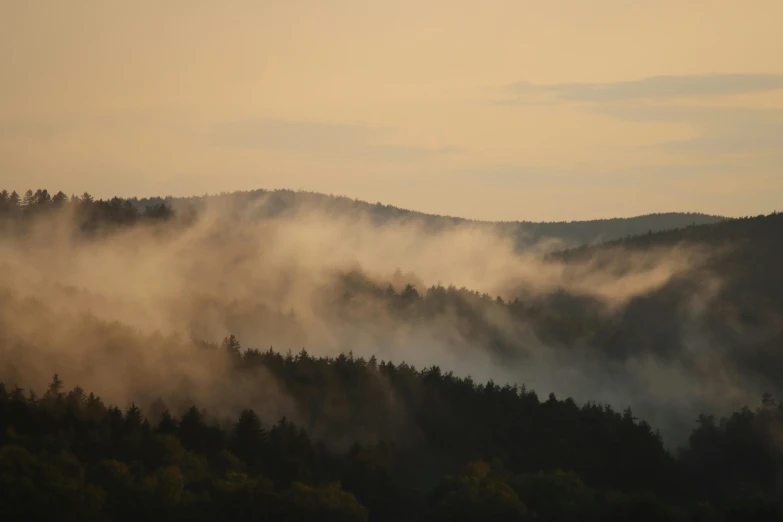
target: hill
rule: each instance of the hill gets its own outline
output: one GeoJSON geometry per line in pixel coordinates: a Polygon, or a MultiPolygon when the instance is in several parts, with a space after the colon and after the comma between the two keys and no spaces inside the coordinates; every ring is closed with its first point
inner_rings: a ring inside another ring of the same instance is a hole
{"type": "MultiPolygon", "coordinates": [[[[765,392],[782,393],[775,374],[783,369],[775,348],[781,340],[783,308],[780,274],[780,215],[732,220],[637,236],[549,254],[509,251],[496,224],[472,224],[436,216],[424,216],[397,209],[315,194],[286,191],[239,193],[208,198],[92,201],[88,195],[65,202],[64,196],[30,191],[25,206],[6,206],[4,223],[45,225],[24,228],[2,257],[9,268],[3,275],[4,285],[23,295],[47,295],[60,306],[150,328],[211,341],[233,333],[250,346],[270,345],[295,350],[316,347],[320,354],[352,350],[359,356],[401,359],[418,366],[447,365],[460,375],[526,384],[540,390],[624,406],[630,405],[661,430],[668,444],[682,444],[698,412],[729,412],[765,392]],[[62,213],[70,215],[76,228],[93,239],[83,243],[50,242],[71,234],[62,213]],[[199,220],[206,205],[219,209],[217,222],[199,220]],[[19,274],[40,274],[21,287],[19,274]],[[57,287],[41,286],[40,279],[56,281],[57,287]]],[[[40,344],[56,346],[60,340],[42,337],[40,344]]],[[[9,310],[7,321],[25,324],[9,310]]],[[[51,318],[52,330],[64,319],[51,318]]]]}
{"type": "Polygon", "coordinates": [[[564,246],[576,246],[627,237],[644,233],[719,222],[726,218],[698,213],[658,213],[634,217],[563,222],[491,222],[470,220],[456,217],[434,215],[400,208],[378,202],[374,204],[350,198],[302,191],[282,190],[256,190],[211,196],[180,198],[152,198],[130,199],[142,210],[148,206],[164,204],[181,211],[190,208],[201,209],[209,203],[231,208],[238,212],[246,210],[256,219],[267,219],[317,211],[325,213],[330,216],[356,218],[360,216],[367,218],[376,224],[395,222],[405,223],[414,222],[419,223],[431,232],[441,232],[456,225],[467,224],[486,228],[489,233],[497,233],[511,237],[520,248],[549,239],[560,240],[564,246]]]}
{"type": "MultiPolygon", "coordinates": [[[[6,514],[26,519],[43,519],[62,513],[65,520],[218,520],[259,520],[392,521],[396,520],[517,522],[583,520],[603,521],[638,520],[669,522],[780,520],[783,510],[779,495],[780,452],[768,433],[783,421],[783,410],[768,396],[756,410],[744,409],[718,425],[713,417],[702,416],[679,460],[668,454],[648,423],[636,419],[630,410],[620,413],[607,406],[549,398],[542,402],[532,390],[461,379],[436,367],[418,370],[407,365],[341,355],[336,358],[314,358],[304,350],[296,356],[242,349],[230,337],[220,345],[198,346],[198,357],[208,356],[214,365],[228,368],[224,389],[245,381],[245,392],[252,395],[273,377],[302,409],[301,416],[313,426],[342,428],[350,438],[372,427],[386,432],[380,441],[340,448],[285,418],[266,424],[253,409],[245,408],[235,417],[215,416],[193,404],[172,410],[158,397],[144,411],[134,403],[122,410],[77,386],[69,391],[56,374],[43,394],[0,384],[0,494],[6,514]]],[[[155,339],[126,339],[128,349],[140,352],[153,347],[155,339]]]]}
{"type": "Polygon", "coordinates": [[[4,197],[0,235],[0,470],[1,505],[21,519],[39,519],[59,512],[78,520],[209,520],[229,515],[235,519],[403,520],[779,520],[782,456],[780,442],[783,357],[782,215],[775,214],[646,234],[543,255],[538,250],[514,251],[492,225],[423,224],[416,218],[372,219],[359,204],[353,214],[305,205],[306,210],[226,195],[215,218],[161,201],[96,200],[30,191],[21,202],[4,197]],[[79,385],[66,392],[62,380],[79,385]]]}

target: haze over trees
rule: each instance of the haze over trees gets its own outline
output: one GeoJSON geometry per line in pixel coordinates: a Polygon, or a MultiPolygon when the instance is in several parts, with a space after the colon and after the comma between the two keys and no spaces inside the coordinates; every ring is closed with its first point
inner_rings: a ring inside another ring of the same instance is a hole
{"type": "Polygon", "coordinates": [[[116,197],[109,200],[95,200],[92,195],[86,192],[79,196],[73,195],[69,197],[61,191],[53,195],[46,189],[39,189],[35,191],[28,189],[22,197],[15,191],[0,190],[0,217],[3,227],[7,229],[14,225],[26,224],[35,219],[49,216],[54,213],[63,213],[67,211],[72,214],[77,221],[80,229],[85,232],[94,232],[97,228],[114,225],[132,225],[148,221],[170,219],[173,215],[173,210],[164,203],[146,205],[141,209],[130,200],[116,197]]]}
{"type": "Polygon", "coordinates": [[[221,204],[228,205],[240,212],[249,210],[248,214],[255,219],[268,219],[317,210],[331,216],[368,217],[374,224],[415,222],[426,227],[430,232],[437,232],[462,224],[480,225],[489,233],[507,235],[513,238],[518,247],[529,246],[546,239],[555,239],[565,246],[576,246],[603,241],[607,241],[640,234],[703,224],[718,223],[726,218],[698,213],[663,213],[627,218],[601,219],[586,221],[556,222],[483,222],[456,217],[435,215],[409,210],[378,202],[374,204],[352,198],[302,191],[262,189],[199,197],[176,198],[172,197],[161,198],[157,197],[131,200],[141,211],[149,206],[167,205],[176,210],[204,208],[208,204],[221,204]]]}
{"type": "Polygon", "coordinates": [[[285,191],[189,200],[101,200],[32,191],[0,193],[0,494],[2,510],[14,519],[119,520],[572,520],[782,520],[783,410],[779,404],[783,338],[783,214],[692,225],[678,220],[714,219],[696,215],[649,216],[638,222],[612,221],[535,229],[522,250],[520,224],[463,223],[340,199],[285,191]],[[536,242],[570,226],[560,246],[603,239],[594,245],[555,251],[536,242]],[[644,224],[639,236],[617,239],[644,224]]]}

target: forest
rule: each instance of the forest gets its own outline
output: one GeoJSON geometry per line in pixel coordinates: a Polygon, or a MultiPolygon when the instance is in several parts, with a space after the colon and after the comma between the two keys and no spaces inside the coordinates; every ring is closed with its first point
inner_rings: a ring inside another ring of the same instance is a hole
{"type": "Polygon", "coordinates": [[[9,519],[126,520],[333,520],[708,521],[783,520],[783,405],[779,405],[783,324],[783,215],[777,214],[673,228],[566,250],[519,252],[517,242],[485,238],[485,230],[438,231],[427,224],[383,225],[370,216],[357,235],[332,212],[309,219],[309,210],[256,225],[242,209],[179,209],[164,201],[98,200],[32,189],[23,194],[0,192],[0,268],[0,507],[9,519]],[[339,242],[345,230],[368,242],[339,242]],[[370,255],[390,243],[395,252],[370,255]]]}
{"type": "Polygon", "coordinates": [[[80,196],[73,195],[69,197],[60,190],[52,196],[47,189],[28,190],[21,196],[15,191],[1,190],[0,195],[0,216],[2,216],[4,226],[26,224],[38,218],[54,212],[60,212],[67,208],[77,213],[82,231],[87,232],[110,225],[133,225],[143,221],[171,219],[174,211],[164,203],[146,205],[141,211],[131,200],[115,197],[109,200],[95,200],[87,191],[80,196]]]}
{"type": "Polygon", "coordinates": [[[541,401],[532,390],[489,382],[477,384],[434,367],[423,369],[343,355],[336,358],[315,358],[303,351],[295,356],[241,349],[235,339],[228,338],[219,346],[203,346],[215,356],[230,358],[235,371],[261,377],[270,371],[305,408],[311,422],[388,431],[387,439],[344,447],[317,438],[284,417],[265,425],[252,409],[243,409],[236,419],[218,418],[194,405],[175,414],[159,399],[142,411],[135,403],[123,410],[78,387],[68,390],[56,374],[42,395],[16,387],[0,386],[0,481],[5,515],[13,519],[38,520],[54,516],[68,520],[303,520],[594,520],[599,521],[780,520],[783,514],[780,498],[780,433],[783,409],[768,395],[756,409],[745,408],[721,420],[701,415],[686,447],[676,457],[664,449],[659,435],[629,410],[615,412],[610,406],[557,399],[553,394],[541,401]]]}

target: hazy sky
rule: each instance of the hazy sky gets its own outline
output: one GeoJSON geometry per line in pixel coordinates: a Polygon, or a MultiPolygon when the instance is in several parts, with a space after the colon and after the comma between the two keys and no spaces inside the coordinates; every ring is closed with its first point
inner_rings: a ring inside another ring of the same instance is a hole
{"type": "Polygon", "coordinates": [[[188,195],[257,188],[292,188],[339,194],[426,211],[486,219],[560,220],[633,215],[658,211],[685,210],[734,215],[767,213],[783,206],[783,0],[544,0],[394,0],[117,1],[0,0],[0,188],[89,191],[98,196],[188,195]]]}

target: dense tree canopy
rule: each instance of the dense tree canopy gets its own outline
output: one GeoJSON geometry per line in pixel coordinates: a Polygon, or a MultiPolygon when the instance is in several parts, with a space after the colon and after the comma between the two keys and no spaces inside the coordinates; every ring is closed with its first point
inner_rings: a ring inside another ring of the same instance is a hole
{"type": "MultiPolygon", "coordinates": [[[[298,396],[329,402],[329,394],[343,394],[352,389],[369,390],[362,382],[385,377],[405,400],[413,416],[430,417],[418,437],[342,448],[316,438],[284,418],[266,427],[253,410],[244,409],[235,421],[218,419],[192,405],[176,416],[159,402],[154,419],[133,404],[122,410],[77,387],[68,391],[57,374],[41,397],[31,391],[0,385],[0,487],[5,514],[23,519],[40,519],[55,515],[68,520],[132,520],[142,517],[153,520],[404,520],[414,517],[426,520],[658,520],[779,520],[783,513],[779,497],[779,474],[783,468],[778,437],[783,411],[768,395],[757,410],[746,409],[718,423],[713,417],[701,417],[688,446],[677,460],[671,457],[647,424],[608,407],[588,404],[578,408],[571,399],[539,401],[532,392],[488,383],[479,386],[433,369],[420,371],[387,363],[375,364],[343,356],[333,359],[249,351],[236,361],[236,372],[252,371],[258,364],[274,370],[298,396]]],[[[363,421],[359,412],[381,400],[371,392],[353,394],[347,426],[363,421]]]]}
{"type": "Polygon", "coordinates": [[[26,225],[34,222],[35,218],[48,215],[56,211],[69,210],[83,232],[95,232],[103,228],[114,226],[126,226],[146,222],[171,220],[174,213],[170,206],[163,203],[158,203],[140,207],[137,201],[115,197],[109,200],[95,200],[87,191],[80,196],[68,196],[61,191],[52,196],[45,188],[34,191],[28,189],[21,198],[17,192],[0,191],[0,231],[13,225],[26,225]]]}

